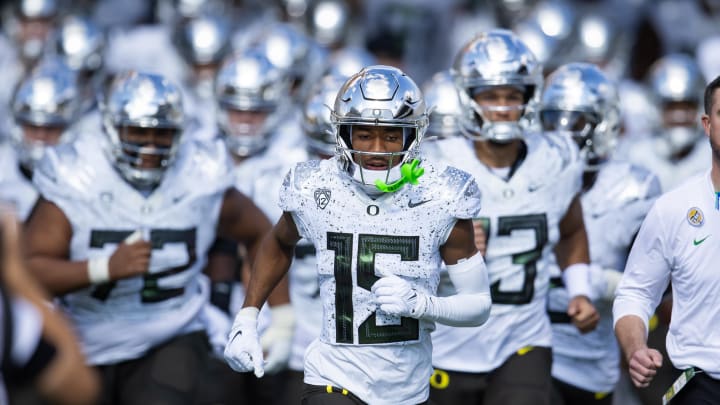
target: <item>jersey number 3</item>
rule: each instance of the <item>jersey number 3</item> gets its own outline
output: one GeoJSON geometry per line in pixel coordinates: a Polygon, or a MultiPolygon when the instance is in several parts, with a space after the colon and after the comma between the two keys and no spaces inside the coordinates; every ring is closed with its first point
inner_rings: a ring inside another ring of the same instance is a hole
{"type": "MultiPolygon", "coordinates": [[[[327,249],[335,252],[334,271],[336,286],[335,304],[336,310],[336,343],[352,344],[354,332],[353,328],[352,267],[353,234],[328,232],[327,237],[327,249]]],[[[375,257],[376,253],[387,254],[399,254],[401,261],[417,261],[419,256],[419,236],[391,236],[360,234],[358,238],[357,267],[357,283],[359,287],[369,291],[374,283],[380,278],[375,275],[375,257]]],[[[376,321],[376,313],[372,313],[358,328],[358,343],[363,344],[372,344],[398,342],[418,339],[419,333],[419,321],[413,318],[402,317],[400,325],[393,325],[377,326],[376,321]]]]}
{"type": "MultiPolygon", "coordinates": [[[[196,228],[182,230],[172,229],[154,229],[150,231],[150,241],[153,249],[160,249],[167,243],[182,243],[186,246],[188,255],[188,263],[182,266],[175,267],[143,276],[143,287],[140,293],[142,303],[153,303],[162,301],[184,294],[184,287],[166,288],[160,288],[157,281],[163,277],[179,273],[191,267],[196,262],[196,228]]],[[[101,248],[107,244],[119,244],[135,231],[103,230],[92,230],[90,236],[90,248],[101,248]]],[[[93,297],[104,302],[116,284],[115,280],[97,286],[92,293],[93,297]]]]}
{"type": "MultiPolygon", "coordinates": [[[[535,233],[535,245],[533,249],[513,254],[512,259],[513,264],[522,265],[524,272],[524,283],[519,291],[500,291],[500,279],[491,285],[491,296],[493,304],[521,305],[531,303],[534,293],[534,284],[537,274],[536,262],[541,258],[543,249],[548,241],[547,219],[545,214],[531,214],[518,216],[502,216],[498,218],[498,227],[497,236],[510,236],[513,230],[529,229],[535,233]]],[[[480,218],[486,235],[490,235],[489,218],[480,218]]]]}

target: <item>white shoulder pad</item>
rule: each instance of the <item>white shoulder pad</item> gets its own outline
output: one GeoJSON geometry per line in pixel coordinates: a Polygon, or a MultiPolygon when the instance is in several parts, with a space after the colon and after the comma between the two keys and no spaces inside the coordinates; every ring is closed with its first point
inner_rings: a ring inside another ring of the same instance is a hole
{"type": "Polygon", "coordinates": [[[446,191],[449,204],[448,209],[451,215],[460,219],[469,219],[478,217],[481,206],[481,192],[474,178],[468,173],[448,165],[440,176],[441,182],[444,183],[442,189],[446,191]]]}
{"type": "MultiPolygon", "coordinates": [[[[309,160],[311,161],[301,162],[295,165],[286,175],[280,190],[279,205],[282,210],[288,212],[292,212],[297,210],[304,184],[320,169],[320,166],[323,161],[317,160],[309,160]]],[[[330,163],[335,164],[334,158],[329,161],[325,161],[326,165],[330,163]]]]}
{"type": "Polygon", "coordinates": [[[638,194],[636,197],[640,199],[654,199],[660,196],[662,193],[661,185],[658,177],[648,170],[642,167],[634,165],[631,165],[630,174],[626,180],[636,187],[632,187],[637,190],[638,194]]]}
{"type": "Polygon", "coordinates": [[[181,146],[177,160],[169,170],[168,177],[173,179],[173,187],[180,181],[185,187],[189,187],[195,194],[212,194],[227,189],[232,185],[233,179],[232,173],[233,163],[224,142],[219,139],[202,140],[198,139],[189,140],[181,146]]]}
{"type": "MultiPolygon", "coordinates": [[[[69,143],[46,149],[44,156],[34,170],[33,181],[39,192],[43,197],[50,200],[61,199],[77,199],[86,196],[94,195],[93,191],[96,184],[100,184],[98,168],[91,164],[83,155],[82,151],[78,151],[79,144],[69,143]]],[[[90,153],[103,154],[102,150],[85,151],[90,153]]]]}
{"type": "Polygon", "coordinates": [[[545,132],[540,135],[547,141],[549,147],[557,152],[557,156],[561,162],[561,170],[564,170],[569,167],[577,165],[580,161],[579,151],[577,146],[569,136],[552,132],[545,132]]]}

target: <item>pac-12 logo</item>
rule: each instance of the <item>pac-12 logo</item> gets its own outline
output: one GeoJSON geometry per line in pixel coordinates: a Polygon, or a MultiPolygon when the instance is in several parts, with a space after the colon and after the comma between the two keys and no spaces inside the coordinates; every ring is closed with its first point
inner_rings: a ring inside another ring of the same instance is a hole
{"type": "Polygon", "coordinates": [[[687,221],[693,226],[698,227],[702,225],[704,221],[704,213],[697,207],[693,207],[688,210],[687,215],[687,221]]]}
{"type": "Polygon", "coordinates": [[[319,208],[324,210],[330,201],[331,195],[331,191],[325,188],[315,189],[314,196],[315,200],[318,207],[319,208]]]}

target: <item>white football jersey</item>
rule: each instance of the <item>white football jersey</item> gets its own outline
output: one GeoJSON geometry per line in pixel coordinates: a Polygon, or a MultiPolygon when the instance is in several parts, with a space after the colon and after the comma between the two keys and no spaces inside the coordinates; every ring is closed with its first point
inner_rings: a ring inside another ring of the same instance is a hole
{"type": "Polygon", "coordinates": [[[415,289],[435,296],[442,261],[439,251],[458,219],[469,219],[477,216],[480,208],[480,194],[477,185],[468,174],[453,168],[446,168],[442,173],[430,165],[425,165],[425,173],[416,186],[406,186],[396,192],[382,195],[373,200],[340,166],[337,157],[328,160],[300,163],[286,176],[280,195],[280,205],[283,210],[292,214],[300,234],[314,244],[317,252],[317,268],[323,313],[321,335],[308,349],[305,359],[305,382],[314,385],[332,385],[347,389],[367,403],[416,404],[425,401],[429,394],[429,379],[432,370],[430,332],[434,327],[433,322],[388,315],[378,311],[369,289],[379,277],[394,274],[407,280],[415,289]]]}
{"type": "MultiPolygon", "coordinates": [[[[526,346],[550,347],[552,334],[546,311],[546,299],[549,277],[549,267],[553,259],[552,250],[559,238],[559,224],[575,195],[579,192],[583,166],[576,147],[567,136],[530,134],[525,139],[526,155],[508,181],[496,175],[476,157],[471,141],[459,137],[441,141],[439,145],[447,162],[474,175],[483,195],[483,208],[475,219],[482,222],[487,238],[486,264],[489,274],[493,304],[488,322],[479,327],[456,328],[440,324],[433,335],[433,365],[441,369],[476,373],[490,372],[503,364],[513,353],[526,346]]],[[[455,293],[447,277],[443,277],[438,295],[446,295],[455,293]]]]}
{"type": "Polygon", "coordinates": [[[704,135],[699,139],[689,155],[678,161],[673,161],[663,157],[667,154],[663,149],[666,145],[656,137],[648,136],[623,144],[618,157],[649,170],[659,178],[663,192],[669,191],[682,182],[706,169],[711,155],[711,150],[707,139],[704,135]]]}
{"type": "MultiPolygon", "coordinates": [[[[622,271],[633,239],[651,205],[660,194],[660,185],[657,177],[644,169],[625,162],[611,161],[602,166],[593,185],[581,198],[584,220],[590,248],[591,263],[601,268],[622,271]]],[[[593,303],[601,316],[597,329],[582,335],[566,315],[569,298],[563,286],[559,267],[553,266],[551,287],[548,297],[548,310],[552,321],[553,337],[553,377],[591,392],[612,392],[619,377],[619,352],[612,326],[612,302],[600,299],[593,303]]],[[[606,284],[603,277],[593,277],[593,287],[597,288],[600,295],[604,293],[606,284]]]]}
{"type": "Polygon", "coordinates": [[[38,193],[31,181],[22,173],[16,153],[13,147],[8,143],[0,143],[0,202],[11,204],[15,209],[20,220],[25,221],[29,215],[36,202],[38,197],[38,193]]]}
{"type": "Polygon", "coordinates": [[[92,364],[109,364],[142,356],[150,348],[174,336],[203,328],[199,315],[208,298],[208,284],[200,275],[205,266],[207,251],[215,238],[217,223],[225,191],[231,186],[231,163],[224,144],[219,141],[211,143],[187,142],[182,144],[175,160],[157,189],[146,197],[125,181],[106,158],[98,142],[86,137],[72,145],[64,145],[48,152],[35,172],[34,181],[42,195],[62,210],[72,226],[73,235],[70,246],[69,260],[78,261],[111,255],[119,244],[136,230],[141,230],[144,238],[152,242],[153,247],[148,274],[92,286],[67,294],[61,298],[61,304],[74,323],[88,361],[92,364]]]}
{"type": "Polygon", "coordinates": [[[613,309],[613,317],[615,322],[627,315],[637,316],[643,320],[646,326],[670,281],[672,285],[672,296],[673,302],[670,325],[666,340],[669,358],[675,368],[684,369],[693,366],[701,369],[714,379],[720,379],[720,329],[716,327],[720,319],[720,279],[717,275],[717,265],[720,261],[720,252],[717,241],[720,236],[720,213],[717,207],[717,199],[708,168],[704,173],[694,176],[675,189],[660,196],[647,214],[631,250],[622,279],[617,289],[613,309]]]}

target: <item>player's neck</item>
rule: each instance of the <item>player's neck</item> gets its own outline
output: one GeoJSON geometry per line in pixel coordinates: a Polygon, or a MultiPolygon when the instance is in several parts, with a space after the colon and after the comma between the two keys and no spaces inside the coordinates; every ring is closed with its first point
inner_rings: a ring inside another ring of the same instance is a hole
{"type": "Polygon", "coordinates": [[[517,160],[521,153],[522,140],[517,139],[507,143],[500,143],[488,141],[478,141],[474,142],[475,154],[480,161],[487,166],[493,168],[503,168],[512,166],[517,160]]]}
{"type": "Polygon", "coordinates": [[[720,156],[715,156],[715,153],[713,153],[713,156],[710,176],[715,192],[720,191],[720,156]]]}

